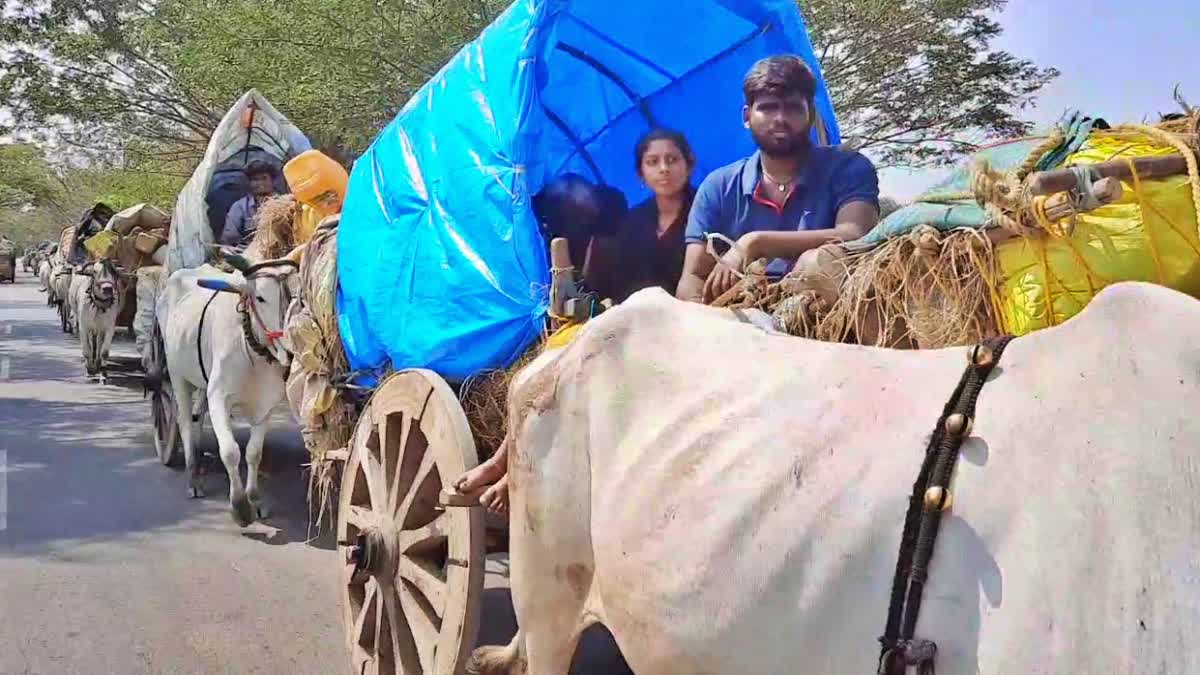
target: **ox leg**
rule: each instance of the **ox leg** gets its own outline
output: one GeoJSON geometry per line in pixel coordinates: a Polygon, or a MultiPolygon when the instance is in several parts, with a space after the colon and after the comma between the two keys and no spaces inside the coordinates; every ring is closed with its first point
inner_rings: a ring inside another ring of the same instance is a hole
{"type": "Polygon", "coordinates": [[[184,451],[186,470],[189,480],[188,494],[190,498],[201,498],[205,496],[203,481],[195,450],[195,445],[198,435],[196,427],[190,422],[193,403],[193,388],[185,382],[172,380],[171,384],[175,400],[178,427],[184,451]]]}
{"type": "Polygon", "coordinates": [[[246,493],[257,519],[269,518],[270,513],[261,496],[258,483],[259,473],[266,433],[269,428],[268,421],[265,419],[260,422],[256,422],[252,427],[250,436],[245,450],[247,466],[247,484],[246,493]]]}
{"type": "MultiPolygon", "coordinates": [[[[213,429],[218,441],[220,456],[228,475],[230,486],[229,497],[233,519],[244,528],[254,522],[253,508],[243,487],[240,472],[241,451],[234,435],[226,397],[218,392],[209,392],[209,414],[213,429]]],[[[213,381],[220,381],[219,377],[214,373],[213,381]]]]}
{"type": "Polygon", "coordinates": [[[115,327],[106,327],[103,337],[98,360],[101,378],[101,383],[107,384],[108,377],[107,372],[112,341],[114,336],[115,327]]]}
{"type": "MultiPolygon", "coordinates": [[[[520,632],[509,647],[490,653],[502,668],[506,660],[512,673],[524,663],[531,674],[563,675],[568,673],[580,637],[585,629],[598,620],[589,604],[595,566],[591,540],[587,485],[581,486],[573,481],[551,480],[551,476],[586,477],[589,471],[585,453],[566,452],[549,442],[533,444],[516,439],[509,446],[511,587],[520,632]]],[[[475,655],[486,663],[487,651],[479,650],[475,655]]]]}

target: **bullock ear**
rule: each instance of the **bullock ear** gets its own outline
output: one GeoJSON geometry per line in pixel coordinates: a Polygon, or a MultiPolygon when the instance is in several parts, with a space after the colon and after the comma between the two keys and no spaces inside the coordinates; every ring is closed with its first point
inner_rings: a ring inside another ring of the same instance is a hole
{"type": "Polygon", "coordinates": [[[244,294],[246,291],[244,284],[240,284],[221,279],[200,279],[196,281],[200,287],[216,291],[238,294],[244,294]]]}

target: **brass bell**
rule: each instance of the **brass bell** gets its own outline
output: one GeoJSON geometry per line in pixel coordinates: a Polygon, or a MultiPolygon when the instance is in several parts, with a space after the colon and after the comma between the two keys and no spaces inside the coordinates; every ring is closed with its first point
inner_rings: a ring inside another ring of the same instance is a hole
{"type": "Polygon", "coordinates": [[[954,413],[946,418],[944,428],[947,433],[954,436],[965,437],[971,434],[973,426],[973,420],[962,413],[954,413]]]}
{"type": "Polygon", "coordinates": [[[941,511],[949,511],[952,505],[953,499],[952,493],[938,485],[930,488],[924,493],[924,506],[927,511],[937,510],[940,506],[941,511]]]}
{"type": "Polygon", "coordinates": [[[991,366],[994,362],[994,352],[988,345],[980,344],[971,348],[968,353],[968,360],[970,364],[978,368],[983,368],[991,366]]]}

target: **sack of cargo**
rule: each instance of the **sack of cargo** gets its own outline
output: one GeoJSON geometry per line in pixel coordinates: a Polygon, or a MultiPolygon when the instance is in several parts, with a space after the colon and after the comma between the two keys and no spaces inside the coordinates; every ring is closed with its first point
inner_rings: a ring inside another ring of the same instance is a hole
{"type": "Polygon", "coordinates": [[[142,203],[125,209],[112,216],[105,228],[123,236],[130,234],[135,227],[140,227],[143,231],[164,230],[169,226],[170,219],[165,213],[153,205],[142,203]]]}
{"type": "MultiPolygon", "coordinates": [[[[1003,330],[1018,335],[1060,324],[1076,314],[1105,286],[1122,281],[1145,281],[1159,284],[1200,298],[1200,238],[1197,231],[1195,176],[1182,175],[1153,180],[1140,180],[1134,171],[1134,178],[1123,182],[1123,195],[1112,203],[1074,216],[1073,230],[1068,234],[1057,228],[1048,228],[1048,236],[1019,238],[997,245],[995,254],[1000,276],[999,294],[1003,330]]],[[[1078,152],[1068,157],[1067,164],[1088,165],[1120,159],[1178,154],[1180,149],[1135,131],[1114,132],[1095,132],[1078,152]]]]}
{"type": "Polygon", "coordinates": [[[113,257],[119,244],[121,237],[112,231],[108,230],[104,230],[84,241],[83,246],[94,259],[101,259],[113,257]]]}
{"type": "Polygon", "coordinates": [[[138,251],[146,255],[151,255],[166,243],[166,238],[158,234],[147,232],[139,232],[134,237],[134,245],[138,251]]]}

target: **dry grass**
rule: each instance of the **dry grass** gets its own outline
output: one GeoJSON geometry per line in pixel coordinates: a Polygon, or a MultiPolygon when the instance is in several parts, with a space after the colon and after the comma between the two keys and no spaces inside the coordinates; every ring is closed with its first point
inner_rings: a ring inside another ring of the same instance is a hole
{"type": "Polygon", "coordinates": [[[543,348],[540,341],[532,346],[509,368],[485,371],[469,378],[460,387],[459,398],[474,437],[480,461],[492,456],[499,448],[507,432],[507,399],[511,382],[516,373],[533,361],[543,348]]]}
{"type": "Polygon", "coordinates": [[[291,252],[297,246],[294,224],[302,205],[291,195],[281,195],[269,198],[262,203],[256,215],[256,231],[245,253],[248,258],[256,262],[279,259],[291,252]]]}
{"type": "Polygon", "coordinates": [[[821,269],[800,269],[781,282],[764,287],[757,281],[729,306],[757,307],[772,313],[782,330],[790,334],[832,342],[845,342],[899,348],[937,348],[969,344],[1000,333],[1000,324],[994,291],[996,279],[992,245],[984,232],[965,228],[944,235],[931,227],[918,227],[906,236],[897,237],[871,249],[834,257],[821,263],[821,269]]]}

